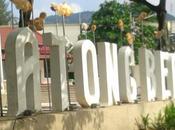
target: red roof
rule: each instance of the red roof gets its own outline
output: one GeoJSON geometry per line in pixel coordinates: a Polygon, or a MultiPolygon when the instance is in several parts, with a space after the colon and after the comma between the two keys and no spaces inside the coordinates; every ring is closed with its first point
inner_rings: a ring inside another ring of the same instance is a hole
{"type": "MultiPolygon", "coordinates": [[[[10,28],[12,27],[7,26],[3,26],[1,27],[0,28],[1,42],[1,48],[4,49],[5,49],[6,40],[9,33],[14,31],[15,29],[10,28]]],[[[44,46],[43,43],[42,34],[41,34],[37,32],[35,34],[38,41],[40,54],[40,58],[41,58],[45,57],[42,55],[49,55],[50,53],[49,48],[44,46]]]]}
{"type": "MultiPolygon", "coordinates": [[[[0,33],[2,41],[1,45],[3,49],[4,47],[5,49],[5,44],[7,37],[9,33],[14,31],[15,29],[10,28],[12,27],[7,26],[4,26],[0,27],[0,33]]],[[[35,35],[36,33],[36,37],[40,46],[40,43],[42,45],[43,44],[42,35],[40,33],[36,32],[35,35]]]]}
{"type": "Polygon", "coordinates": [[[9,33],[13,31],[11,28],[12,27],[0,27],[1,43],[1,48],[3,48],[4,50],[5,46],[6,39],[9,33]]]}

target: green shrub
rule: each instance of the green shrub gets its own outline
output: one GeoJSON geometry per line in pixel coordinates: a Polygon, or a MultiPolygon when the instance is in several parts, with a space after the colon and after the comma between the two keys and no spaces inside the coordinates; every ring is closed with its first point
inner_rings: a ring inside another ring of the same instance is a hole
{"type": "Polygon", "coordinates": [[[150,123],[150,119],[149,114],[145,115],[147,116],[141,115],[141,121],[138,121],[136,118],[136,124],[139,130],[148,130],[149,125],[150,123]]]}
{"type": "Polygon", "coordinates": [[[166,129],[165,116],[160,112],[159,111],[157,118],[156,116],[149,127],[150,130],[168,130],[166,129]]]}
{"type": "Polygon", "coordinates": [[[138,130],[175,130],[175,106],[174,102],[170,101],[172,102],[168,104],[163,111],[164,112],[159,112],[157,116],[156,114],[156,117],[152,119],[148,116],[150,115],[148,114],[145,116],[141,115],[141,119],[140,121],[136,120],[136,124],[138,128],[138,130]]]}
{"type": "Polygon", "coordinates": [[[175,105],[172,101],[170,104],[165,107],[164,114],[165,122],[167,129],[168,130],[175,130],[175,105]]]}

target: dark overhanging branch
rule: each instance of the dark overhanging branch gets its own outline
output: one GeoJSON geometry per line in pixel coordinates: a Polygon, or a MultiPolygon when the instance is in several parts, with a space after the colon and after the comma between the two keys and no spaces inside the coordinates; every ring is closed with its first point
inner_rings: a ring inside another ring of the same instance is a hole
{"type": "Polygon", "coordinates": [[[145,0],[129,0],[131,1],[138,2],[136,3],[141,3],[145,5],[153,11],[155,11],[157,15],[158,26],[158,30],[160,31],[164,28],[166,16],[166,0],[160,0],[160,2],[157,6],[153,5],[145,0]]]}

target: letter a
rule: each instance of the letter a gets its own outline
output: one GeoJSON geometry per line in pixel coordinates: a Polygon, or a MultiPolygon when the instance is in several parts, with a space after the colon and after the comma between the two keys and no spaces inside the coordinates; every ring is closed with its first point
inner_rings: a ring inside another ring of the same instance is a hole
{"type": "Polygon", "coordinates": [[[17,115],[28,109],[29,110],[39,110],[41,109],[40,96],[40,87],[39,66],[39,58],[38,45],[37,40],[34,34],[30,29],[26,28],[21,28],[23,29],[19,29],[14,32],[10,33],[7,39],[6,46],[6,62],[5,66],[7,78],[7,90],[8,96],[7,94],[8,104],[8,115],[13,116],[17,115]]]}

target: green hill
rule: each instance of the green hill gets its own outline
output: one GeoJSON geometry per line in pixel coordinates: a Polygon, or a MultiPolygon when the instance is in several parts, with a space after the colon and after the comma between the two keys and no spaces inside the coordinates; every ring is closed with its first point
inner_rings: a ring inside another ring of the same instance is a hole
{"type": "MultiPolygon", "coordinates": [[[[84,23],[82,22],[89,23],[90,23],[92,19],[92,16],[94,12],[90,11],[84,11],[86,12],[76,13],[70,16],[65,18],[65,22],[69,24],[74,24],[79,23],[79,18],[81,18],[81,22],[84,23]]],[[[60,16],[56,15],[57,16],[54,15],[49,16],[47,17],[45,22],[47,23],[45,24],[52,24],[56,23],[57,20],[59,24],[60,23],[61,23],[62,20],[60,16]]]]}

